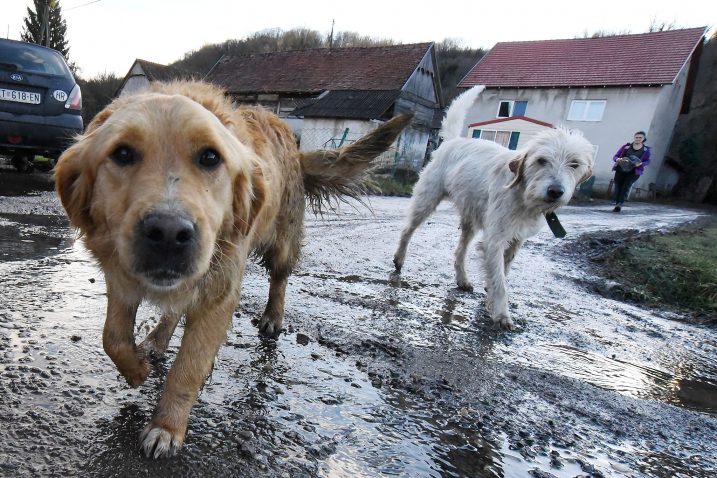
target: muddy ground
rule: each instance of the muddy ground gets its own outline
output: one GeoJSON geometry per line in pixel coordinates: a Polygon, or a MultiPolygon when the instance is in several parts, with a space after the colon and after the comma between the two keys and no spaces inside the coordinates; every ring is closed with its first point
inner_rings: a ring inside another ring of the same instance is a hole
{"type": "MultiPolygon", "coordinates": [[[[175,336],[167,359],[138,391],[127,387],[100,346],[105,304],[103,276],[68,227],[45,176],[0,172],[0,476],[217,476],[354,477],[367,476],[707,477],[717,475],[717,335],[714,328],[688,323],[680,313],[643,308],[609,299],[610,284],[592,274],[590,235],[610,231],[672,229],[706,214],[701,211],[632,203],[618,216],[602,201],[564,208],[560,217],[569,234],[565,240],[553,239],[547,227],[519,253],[509,280],[512,314],[518,325],[516,332],[499,332],[489,324],[481,286],[473,293],[459,292],[453,285],[452,252],[458,240],[457,217],[447,203],[415,234],[401,278],[392,276],[391,260],[408,199],[371,197],[372,212],[343,206],[340,214],[308,220],[305,254],[287,289],[286,332],[276,341],[260,338],[250,321],[261,314],[267,295],[267,276],[255,264],[248,268],[242,302],[214,370],[192,412],[185,447],[176,458],[154,461],[138,453],[138,434],[148,420],[179,342],[175,336]]],[[[136,326],[141,336],[157,318],[157,311],[145,306],[136,326]]],[[[468,271],[478,285],[480,281],[476,251],[471,252],[468,271]]]]}

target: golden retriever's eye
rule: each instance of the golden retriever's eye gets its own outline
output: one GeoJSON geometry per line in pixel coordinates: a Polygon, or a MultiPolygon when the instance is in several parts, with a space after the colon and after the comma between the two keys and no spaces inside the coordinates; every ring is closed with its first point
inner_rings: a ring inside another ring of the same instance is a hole
{"type": "Polygon", "coordinates": [[[139,156],[135,150],[130,147],[125,145],[121,145],[114,150],[109,156],[112,161],[121,166],[125,166],[133,164],[139,160],[139,156]]]}
{"type": "Polygon", "coordinates": [[[548,164],[548,160],[546,158],[542,158],[542,157],[538,159],[537,162],[539,165],[544,166],[548,164]]]}
{"type": "Polygon", "coordinates": [[[222,160],[220,155],[215,151],[211,149],[206,149],[200,153],[197,160],[199,164],[203,167],[207,169],[211,169],[216,167],[220,164],[222,160]]]}

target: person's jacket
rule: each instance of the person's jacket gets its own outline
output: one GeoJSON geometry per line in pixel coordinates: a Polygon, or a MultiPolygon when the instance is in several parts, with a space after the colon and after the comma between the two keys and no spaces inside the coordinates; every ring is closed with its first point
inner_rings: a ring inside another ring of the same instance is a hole
{"type": "MultiPolygon", "coordinates": [[[[651,148],[643,144],[644,151],[641,160],[642,164],[638,167],[634,169],[634,173],[638,176],[642,175],[645,167],[649,164],[650,160],[651,148]]],[[[625,155],[627,151],[633,143],[629,142],[624,145],[620,147],[613,158],[614,163],[612,170],[615,171],[617,167],[617,160],[625,155]]]]}

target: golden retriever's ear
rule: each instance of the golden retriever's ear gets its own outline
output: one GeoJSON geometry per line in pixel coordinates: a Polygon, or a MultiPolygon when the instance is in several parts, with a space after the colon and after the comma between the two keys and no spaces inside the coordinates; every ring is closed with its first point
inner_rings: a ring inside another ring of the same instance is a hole
{"type": "Polygon", "coordinates": [[[265,201],[268,187],[262,169],[257,165],[252,170],[250,177],[244,174],[240,174],[234,182],[234,199],[233,204],[235,228],[242,236],[248,235],[265,201]]]}
{"type": "Polygon", "coordinates": [[[95,116],[87,126],[85,129],[85,134],[91,133],[97,129],[104,124],[107,119],[115,112],[119,105],[127,103],[128,102],[124,99],[118,99],[114,101],[98,113],[95,116]]]}
{"type": "Polygon", "coordinates": [[[95,175],[92,167],[82,153],[86,147],[81,140],[65,151],[59,159],[54,171],[55,189],[68,216],[72,225],[77,228],[83,233],[89,232],[94,226],[90,213],[90,208],[95,175]]]}
{"type": "Polygon", "coordinates": [[[509,188],[513,187],[517,185],[523,180],[525,164],[527,158],[527,154],[523,153],[518,155],[511,159],[508,166],[510,170],[515,176],[513,179],[506,187],[509,188]]]}
{"type": "Polygon", "coordinates": [[[117,99],[97,114],[86,128],[84,135],[79,138],[76,143],[64,152],[59,159],[54,171],[55,189],[69,218],[72,225],[80,230],[83,234],[89,232],[94,226],[90,213],[90,207],[96,172],[90,160],[86,156],[87,143],[93,132],[103,125],[115,111],[119,105],[126,103],[126,99],[117,99]]]}

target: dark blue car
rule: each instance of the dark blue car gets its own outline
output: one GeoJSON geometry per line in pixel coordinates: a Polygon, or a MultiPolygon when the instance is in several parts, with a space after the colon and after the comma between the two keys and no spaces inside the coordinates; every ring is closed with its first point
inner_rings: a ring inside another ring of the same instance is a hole
{"type": "Polygon", "coordinates": [[[0,155],[12,158],[13,165],[22,171],[30,166],[35,155],[56,159],[69,144],[72,138],[83,131],[81,92],[63,56],[55,50],[35,44],[12,40],[0,39],[0,155]]]}

